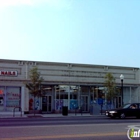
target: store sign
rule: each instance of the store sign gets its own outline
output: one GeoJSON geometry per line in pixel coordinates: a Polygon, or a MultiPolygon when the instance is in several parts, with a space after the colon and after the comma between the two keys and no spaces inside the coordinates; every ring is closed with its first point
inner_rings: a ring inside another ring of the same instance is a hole
{"type": "Polygon", "coordinates": [[[17,71],[0,71],[0,75],[3,76],[17,76],[17,71]]]}

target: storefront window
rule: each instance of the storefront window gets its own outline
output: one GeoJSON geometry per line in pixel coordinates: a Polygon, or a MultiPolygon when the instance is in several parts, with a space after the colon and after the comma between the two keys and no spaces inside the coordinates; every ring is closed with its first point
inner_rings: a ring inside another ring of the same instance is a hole
{"type": "MultiPolygon", "coordinates": [[[[0,87],[0,111],[14,111],[12,110],[16,107],[21,107],[21,88],[19,87],[0,87]]],[[[19,109],[15,110],[18,111],[19,111],[19,109]]]]}
{"type": "Polygon", "coordinates": [[[78,108],[78,93],[79,89],[78,86],[70,86],[70,110],[74,110],[78,108]]]}
{"type": "Polygon", "coordinates": [[[0,87],[0,111],[4,111],[4,94],[5,88],[4,87],[0,87]]]}
{"type": "Polygon", "coordinates": [[[58,110],[62,110],[63,105],[68,106],[68,96],[69,86],[65,85],[60,85],[56,87],[55,90],[56,97],[55,102],[55,109],[58,110]]]}
{"type": "Polygon", "coordinates": [[[80,90],[81,94],[87,94],[88,96],[89,92],[89,87],[85,86],[81,86],[81,92],[80,90]]]}
{"type": "Polygon", "coordinates": [[[91,87],[90,90],[91,101],[89,102],[92,104],[104,104],[105,100],[105,98],[104,87],[97,86],[95,87],[91,87]]]}
{"type": "Polygon", "coordinates": [[[68,106],[69,110],[73,110],[78,107],[78,86],[74,86],[70,85],[71,86],[67,85],[60,85],[55,88],[55,94],[56,94],[55,98],[56,96],[55,101],[55,109],[57,110],[61,110],[63,106],[68,106]]]}
{"type": "Polygon", "coordinates": [[[6,110],[9,111],[14,111],[12,110],[16,107],[20,107],[21,105],[21,92],[20,87],[6,87],[6,110]]]}
{"type": "Polygon", "coordinates": [[[84,112],[88,111],[88,106],[89,98],[89,94],[90,90],[89,92],[89,86],[80,86],[80,91],[79,89],[80,94],[79,103],[79,108],[82,109],[83,113],[84,112]]]}
{"type": "Polygon", "coordinates": [[[40,110],[41,108],[41,104],[39,103],[41,103],[40,99],[41,101],[40,97],[35,97],[35,105],[34,103],[34,99],[33,95],[30,94],[29,97],[30,97],[29,100],[29,109],[30,111],[35,109],[36,110],[40,110]]]}

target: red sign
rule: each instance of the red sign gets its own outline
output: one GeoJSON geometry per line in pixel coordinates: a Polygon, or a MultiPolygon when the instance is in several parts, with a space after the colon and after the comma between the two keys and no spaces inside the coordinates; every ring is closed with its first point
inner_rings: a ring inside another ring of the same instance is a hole
{"type": "Polygon", "coordinates": [[[17,71],[0,71],[0,75],[7,76],[17,76],[17,71]]]}

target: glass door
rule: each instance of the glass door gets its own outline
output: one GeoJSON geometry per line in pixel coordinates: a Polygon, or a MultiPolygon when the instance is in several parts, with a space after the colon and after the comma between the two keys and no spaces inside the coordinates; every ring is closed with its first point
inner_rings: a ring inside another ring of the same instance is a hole
{"type": "Polygon", "coordinates": [[[42,112],[50,113],[51,112],[51,108],[53,107],[51,107],[52,101],[52,96],[43,96],[42,99],[42,112]]]}
{"type": "Polygon", "coordinates": [[[82,95],[81,98],[81,104],[82,110],[83,112],[87,112],[88,110],[88,96],[84,95],[82,95]]]}

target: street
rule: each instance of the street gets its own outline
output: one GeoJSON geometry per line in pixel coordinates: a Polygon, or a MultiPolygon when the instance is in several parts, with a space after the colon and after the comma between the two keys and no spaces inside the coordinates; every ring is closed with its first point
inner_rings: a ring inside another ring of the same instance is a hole
{"type": "Polygon", "coordinates": [[[64,139],[73,140],[103,140],[101,139],[110,140],[128,140],[127,135],[127,129],[128,125],[136,125],[140,124],[138,119],[125,119],[121,120],[117,119],[111,119],[104,117],[95,118],[95,117],[64,117],[59,118],[34,118],[14,119],[1,119],[0,122],[0,140],[44,140],[51,139],[66,140],[64,139]]]}

